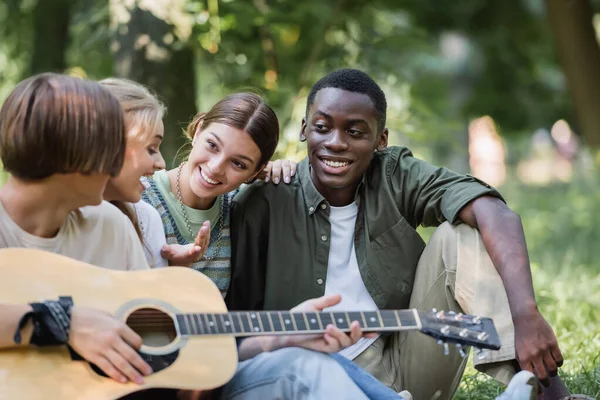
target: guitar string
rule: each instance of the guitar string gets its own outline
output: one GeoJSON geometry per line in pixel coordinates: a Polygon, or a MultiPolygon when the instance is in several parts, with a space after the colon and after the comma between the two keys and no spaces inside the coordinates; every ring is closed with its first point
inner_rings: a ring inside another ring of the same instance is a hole
{"type": "MultiPolygon", "coordinates": [[[[175,322],[168,315],[156,315],[156,312],[151,310],[138,310],[137,314],[132,314],[127,320],[128,325],[131,327],[136,327],[140,329],[146,328],[169,328],[173,327],[175,322]],[[151,314],[145,316],[139,314],[151,314]]],[[[381,310],[385,313],[380,313],[382,318],[383,326],[379,324],[377,319],[373,324],[377,326],[362,326],[361,322],[358,321],[362,328],[369,328],[374,329],[388,327],[398,327],[397,320],[394,314],[390,315],[390,310],[381,310]]],[[[261,331],[281,330],[282,328],[277,322],[278,329],[262,329],[261,331]]],[[[321,320],[322,313],[308,312],[311,314],[316,314],[321,320]]],[[[330,323],[333,325],[338,326],[333,319],[330,323]]],[[[199,321],[201,326],[206,328],[205,324],[199,321]]],[[[240,325],[240,330],[244,330],[244,326],[240,325]]],[[[295,314],[303,314],[301,313],[288,313],[288,315],[295,314]]],[[[222,314],[211,314],[216,317],[222,314]]],[[[401,324],[404,325],[414,325],[414,321],[412,324],[401,324]]],[[[346,328],[346,324],[339,324],[346,328]]],[[[194,328],[191,330],[195,331],[198,330],[194,328]]],[[[395,311],[391,311],[391,313],[395,313],[395,311]]],[[[343,315],[338,314],[337,316],[343,315]]]]}

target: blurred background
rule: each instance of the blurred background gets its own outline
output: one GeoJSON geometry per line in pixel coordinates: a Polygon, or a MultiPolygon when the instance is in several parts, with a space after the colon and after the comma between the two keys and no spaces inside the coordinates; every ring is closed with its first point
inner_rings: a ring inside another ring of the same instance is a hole
{"type": "MultiPolygon", "coordinates": [[[[207,111],[219,99],[232,91],[252,90],[266,97],[279,116],[283,134],[276,157],[300,160],[305,156],[305,146],[297,140],[308,92],[317,79],[336,68],[353,67],[366,71],[382,86],[388,98],[388,124],[391,144],[408,146],[421,158],[465,173],[469,172],[500,188],[511,207],[521,214],[528,239],[538,302],[556,332],[567,362],[561,371],[572,392],[600,396],[600,161],[600,0],[505,0],[501,1],[379,0],[0,0],[0,103],[19,80],[38,72],[57,71],[97,80],[110,76],[125,77],[150,86],[168,107],[165,142],[162,147],[169,168],[177,164],[176,155],[185,143],[181,132],[197,111],[207,111]]],[[[458,398],[491,399],[502,389],[471,369],[463,380],[458,398]]]]}

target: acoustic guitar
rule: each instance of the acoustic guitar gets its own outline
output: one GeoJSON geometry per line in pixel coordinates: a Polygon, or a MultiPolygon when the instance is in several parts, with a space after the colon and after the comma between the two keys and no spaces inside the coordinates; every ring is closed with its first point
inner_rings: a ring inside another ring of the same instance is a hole
{"type": "Polygon", "coordinates": [[[152,366],[154,373],[146,377],[143,385],[118,383],[106,377],[97,367],[86,362],[67,346],[10,348],[0,350],[0,400],[27,399],[63,399],[100,400],[115,399],[136,391],[151,388],[172,388],[196,390],[211,389],[225,384],[234,374],[237,363],[236,336],[321,333],[330,323],[347,332],[352,321],[358,321],[365,332],[392,332],[404,330],[417,330],[444,342],[486,349],[500,349],[500,342],[491,319],[434,311],[425,313],[414,310],[383,310],[364,312],[302,312],[274,311],[228,312],[218,288],[204,275],[188,268],[176,267],[143,271],[115,271],[92,266],[66,257],[43,251],[13,248],[0,250],[0,302],[19,304],[70,297],[75,306],[90,307],[106,311],[121,320],[142,336],[144,343],[139,351],[143,358],[152,366]]]}

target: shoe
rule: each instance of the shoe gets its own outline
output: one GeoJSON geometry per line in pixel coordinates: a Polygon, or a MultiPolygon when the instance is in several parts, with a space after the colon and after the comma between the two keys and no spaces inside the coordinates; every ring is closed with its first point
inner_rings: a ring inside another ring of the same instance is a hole
{"type": "Polygon", "coordinates": [[[523,370],[513,376],[505,390],[501,395],[496,398],[496,400],[535,400],[537,396],[537,378],[530,371],[523,370]]]}

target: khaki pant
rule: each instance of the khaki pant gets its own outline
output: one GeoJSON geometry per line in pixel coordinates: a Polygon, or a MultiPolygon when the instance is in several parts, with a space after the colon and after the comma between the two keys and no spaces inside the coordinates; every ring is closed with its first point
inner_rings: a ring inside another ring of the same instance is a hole
{"type": "MultiPolygon", "coordinates": [[[[503,346],[499,351],[491,351],[482,359],[474,358],[475,368],[506,384],[515,372],[514,329],[504,286],[483,245],[479,232],[464,224],[455,226],[446,222],[437,228],[425,249],[419,261],[409,308],[416,308],[421,311],[429,311],[433,308],[440,310],[460,312],[492,318],[503,346]]],[[[358,357],[354,361],[372,374],[383,383],[397,391],[408,390],[415,400],[450,399],[456,390],[461,379],[467,360],[460,357],[454,346],[450,346],[450,354],[445,357],[443,348],[434,339],[415,331],[406,331],[386,336],[382,336],[358,357]]]]}

